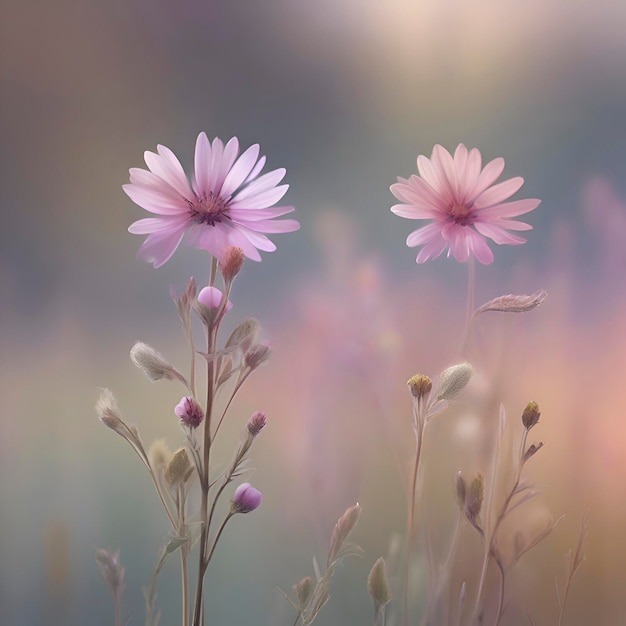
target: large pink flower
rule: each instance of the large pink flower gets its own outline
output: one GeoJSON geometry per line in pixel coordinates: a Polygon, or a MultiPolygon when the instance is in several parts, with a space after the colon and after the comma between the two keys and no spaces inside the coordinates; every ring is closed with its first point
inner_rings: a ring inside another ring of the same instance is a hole
{"type": "Polygon", "coordinates": [[[263,233],[283,233],[297,230],[300,224],[294,220],[273,220],[294,210],[291,206],[272,207],[286,194],[289,185],[278,185],[285,175],[285,169],[281,168],[259,176],[265,162],[265,156],[259,157],[259,147],[256,143],[238,157],[239,145],[237,138],[231,138],[225,146],[218,137],[211,144],[203,131],[197,138],[195,153],[195,175],[190,183],[177,157],[167,147],[159,145],[156,153],[146,151],[144,157],[149,170],[130,168],[130,184],[123,186],[124,191],[136,204],[159,216],[135,221],[128,230],[134,234],[148,234],[137,255],[159,267],[169,260],[185,236],[187,245],[206,250],[219,259],[227,246],[237,246],[252,260],[261,261],[259,250],[272,252],[277,248],[263,233]]]}
{"type": "Polygon", "coordinates": [[[391,211],[404,218],[433,220],[431,223],[411,233],[406,242],[409,247],[423,246],[416,257],[418,264],[436,258],[447,248],[457,261],[466,262],[472,255],[483,264],[490,264],[493,260],[493,254],[486,241],[486,236],[498,244],[520,245],[526,240],[507,231],[520,231],[532,229],[529,224],[509,219],[532,211],[540,204],[540,200],[529,199],[504,202],[523,186],[523,178],[517,177],[493,185],[503,171],[505,164],[503,158],[496,158],[481,168],[481,153],[476,149],[469,150],[460,143],[453,156],[439,144],[434,147],[431,160],[422,155],[417,158],[418,175],[413,175],[408,179],[398,178],[398,182],[391,186],[391,192],[403,203],[392,206],[391,211]]]}

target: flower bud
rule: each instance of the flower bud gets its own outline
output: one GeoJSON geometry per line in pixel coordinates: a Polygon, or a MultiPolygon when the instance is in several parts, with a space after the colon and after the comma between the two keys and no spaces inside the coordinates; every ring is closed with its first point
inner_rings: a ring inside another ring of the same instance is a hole
{"type": "Polygon", "coordinates": [[[432,381],[428,376],[421,374],[416,374],[407,381],[411,393],[416,399],[420,400],[428,395],[432,388],[432,381]]]}
{"type": "Polygon", "coordinates": [[[165,468],[164,475],[166,482],[172,487],[177,486],[185,482],[189,476],[192,468],[187,452],[185,448],[181,448],[174,452],[165,468]]]}
{"type": "Polygon", "coordinates": [[[175,413],[179,418],[182,424],[190,428],[198,428],[204,417],[203,411],[199,404],[191,397],[183,397],[174,410],[175,413]]]}
{"type": "Polygon", "coordinates": [[[259,433],[265,426],[267,421],[266,415],[260,411],[255,411],[248,421],[247,426],[248,431],[252,437],[256,437],[259,433]]]}
{"type": "Polygon", "coordinates": [[[261,492],[254,488],[248,483],[243,483],[236,488],[231,504],[231,513],[248,513],[254,510],[260,506],[262,500],[262,496],[261,492]]]}
{"type": "Polygon", "coordinates": [[[119,598],[119,595],[124,591],[125,587],[124,576],[125,578],[125,569],[121,564],[119,557],[119,549],[115,553],[111,553],[103,549],[96,549],[96,561],[102,578],[114,597],[119,598]]]}
{"type": "Polygon", "coordinates": [[[461,509],[464,507],[465,503],[467,487],[461,471],[460,469],[456,474],[455,481],[455,498],[458,505],[461,509]]]}
{"type": "Polygon", "coordinates": [[[225,249],[219,264],[224,279],[227,283],[233,280],[241,270],[245,259],[243,251],[240,247],[230,246],[225,249]]]}
{"type": "Polygon", "coordinates": [[[298,603],[298,610],[301,611],[304,609],[309,598],[312,590],[312,580],[309,576],[305,577],[292,587],[296,595],[298,603]]]}
{"type": "Polygon", "coordinates": [[[254,370],[270,358],[271,350],[269,346],[264,344],[256,344],[247,351],[244,356],[244,363],[250,370],[254,370]]]}
{"type": "MultiPolygon", "coordinates": [[[[198,302],[208,309],[215,309],[220,306],[223,298],[223,294],[218,288],[211,286],[207,286],[200,291],[197,297],[198,302]]],[[[226,311],[228,311],[232,308],[232,304],[229,300],[226,305],[226,311]]]]}
{"type": "Polygon", "coordinates": [[[440,379],[437,396],[439,400],[448,400],[452,399],[464,389],[474,374],[474,370],[470,363],[465,362],[451,366],[442,372],[440,379]]]}
{"type": "Polygon", "coordinates": [[[466,492],[465,503],[465,512],[468,519],[473,523],[475,522],[481,510],[484,498],[484,480],[482,474],[478,474],[471,482],[466,492]]]}
{"type": "Polygon", "coordinates": [[[381,556],[375,563],[370,571],[367,582],[367,588],[370,596],[377,607],[381,607],[387,604],[391,599],[385,569],[385,561],[381,556]]]}
{"type": "Polygon", "coordinates": [[[539,420],[540,416],[540,412],[539,407],[537,403],[531,400],[525,408],[522,415],[522,422],[527,431],[529,430],[537,424],[539,420]]]}

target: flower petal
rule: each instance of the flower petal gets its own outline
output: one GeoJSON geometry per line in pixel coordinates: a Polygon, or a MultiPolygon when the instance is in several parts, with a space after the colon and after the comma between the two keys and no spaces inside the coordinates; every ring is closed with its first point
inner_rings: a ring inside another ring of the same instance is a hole
{"type": "Polygon", "coordinates": [[[481,220],[488,218],[503,218],[516,217],[527,213],[538,207],[542,200],[534,199],[523,199],[499,204],[477,210],[481,220]]]}
{"type": "Polygon", "coordinates": [[[434,237],[424,245],[418,254],[415,262],[422,264],[428,260],[434,259],[440,256],[447,246],[447,242],[440,236],[438,237],[434,237]]]}
{"type": "Polygon", "coordinates": [[[156,214],[169,215],[176,215],[187,212],[188,207],[183,198],[178,198],[178,204],[174,203],[168,195],[161,192],[133,184],[127,184],[122,186],[123,190],[131,199],[134,202],[146,210],[156,214]]]}
{"type": "Polygon", "coordinates": [[[185,232],[184,228],[168,230],[149,235],[140,247],[137,254],[141,258],[146,261],[152,263],[155,268],[160,267],[170,259],[179,245],[185,232]]]}
{"type": "Polygon", "coordinates": [[[478,196],[476,198],[474,203],[477,208],[485,208],[502,202],[519,190],[523,184],[524,180],[522,177],[515,177],[502,182],[491,187],[478,196]]]}
{"type": "Polygon", "coordinates": [[[502,173],[504,169],[505,163],[504,159],[499,157],[487,163],[487,164],[480,174],[470,194],[470,200],[474,199],[484,191],[496,181],[502,173]]]}
{"type": "Polygon", "coordinates": [[[227,174],[221,189],[221,196],[226,197],[231,196],[244,182],[252,170],[257,161],[259,152],[259,144],[254,144],[245,151],[236,161],[227,174]]]}
{"type": "Polygon", "coordinates": [[[194,189],[197,195],[201,196],[207,194],[211,191],[210,182],[210,175],[212,159],[212,152],[211,145],[205,132],[201,132],[198,136],[196,142],[194,158],[195,182],[194,189]]]}
{"type": "Polygon", "coordinates": [[[439,223],[435,222],[414,231],[407,237],[406,244],[409,247],[414,247],[426,243],[431,240],[437,238],[441,238],[441,227],[439,223]]]}
{"type": "Polygon", "coordinates": [[[184,198],[192,198],[192,191],[182,166],[171,150],[159,144],[157,147],[158,154],[148,151],[144,152],[144,159],[150,170],[157,176],[166,182],[172,187],[184,198]]]}
{"type": "Polygon", "coordinates": [[[280,206],[278,207],[270,207],[262,209],[242,208],[229,208],[229,216],[233,221],[242,223],[245,222],[247,223],[265,219],[270,219],[282,216],[296,210],[291,206],[280,206]]]}
{"type": "Polygon", "coordinates": [[[289,219],[285,220],[266,220],[248,221],[242,224],[241,225],[252,231],[264,233],[280,233],[293,232],[299,230],[301,224],[296,220],[289,219]]]}
{"type": "Polygon", "coordinates": [[[128,228],[128,232],[135,234],[146,234],[160,232],[167,230],[177,230],[181,227],[185,227],[186,218],[180,220],[169,218],[145,218],[135,222],[128,228]]]}
{"type": "Polygon", "coordinates": [[[500,227],[492,223],[476,223],[475,226],[476,230],[483,235],[491,239],[498,244],[519,245],[525,243],[526,240],[518,236],[512,234],[500,227]]]}
{"type": "Polygon", "coordinates": [[[289,186],[287,185],[281,185],[257,194],[243,200],[236,198],[231,202],[230,207],[239,209],[242,208],[257,209],[261,209],[269,207],[273,205],[281,199],[285,194],[289,186]]]}
{"type": "Polygon", "coordinates": [[[257,179],[252,181],[244,188],[235,195],[234,201],[240,201],[273,188],[283,179],[286,171],[283,167],[265,174],[257,179]]]}
{"type": "Polygon", "coordinates": [[[483,237],[471,229],[467,229],[467,240],[471,254],[481,263],[485,265],[491,264],[494,260],[494,256],[492,251],[483,237]]]}

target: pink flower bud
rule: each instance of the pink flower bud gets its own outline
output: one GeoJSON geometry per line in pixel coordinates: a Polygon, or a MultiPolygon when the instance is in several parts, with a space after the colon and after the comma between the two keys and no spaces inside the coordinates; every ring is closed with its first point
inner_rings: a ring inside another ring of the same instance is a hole
{"type": "MultiPolygon", "coordinates": [[[[218,288],[211,286],[207,286],[200,291],[197,298],[199,303],[210,309],[215,309],[219,307],[223,298],[223,294],[218,288]]],[[[232,308],[232,304],[229,300],[226,306],[226,311],[228,311],[232,308]]]]}
{"type": "Polygon", "coordinates": [[[267,420],[266,416],[263,412],[259,411],[255,411],[248,421],[247,428],[248,432],[254,437],[256,437],[266,424],[267,420]]]}
{"type": "Polygon", "coordinates": [[[228,246],[225,250],[220,261],[220,268],[225,281],[232,281],[240,271],[243,265],[245,257],[242,249],[234,246],[228,246]]]}
{"type": "Polygon", "coordinates": [[[254,510],[260,506],[262,500],[262,496],[261,492],[254,488],[248,483],[242,483],[235,491],[231,504],[231,513],[248,513],[254,510]]]}
{"type": "Polygon", "coordinates": [[[204,417],[203,411],[199,404],[191,397],[183,397],[174,410],[175,413],[179,418],[182,424],[190,428],[198,428],[204,417]]]}

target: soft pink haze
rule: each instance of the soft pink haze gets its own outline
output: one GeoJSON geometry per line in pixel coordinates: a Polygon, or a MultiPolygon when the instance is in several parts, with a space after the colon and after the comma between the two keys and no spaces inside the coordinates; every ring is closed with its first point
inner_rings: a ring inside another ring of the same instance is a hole
{"type": "Polygon", "coordinates": [[[262,260],[259,251],[271,252],[277,248],[263,233],[282,233],[296,231],[300,224],[295,220],[273,220],[294,210],[292,206],[272,206],[286,194],[289,185],[278,185],[287,171],[282,167],[259,176],[266,160],[264,155],[259,158],[259,144],[253,145],[239,156],[239,142],[235,136],[225,144],[218,138],[210,142],[203,131],[198,136],[195,149],[195,174],[190,183],[179,160],[169,148],[158,144],[156,153],[146,151],[144,157],[149,170],[130,168],[130,183],[123,186],[124,191],[135,203],[159,217],[138,220],[129,227],[129,233],[149,235],[139,249],[138,256],[159,268],[170,259],[184,238],[186,245],[205,250],[215,257],[220,258],[228,246],[240,247],[247,257],[256,261],[262,260]]]}
{"type": "Polygon", "coordinates": [[[490,264],[494,259],[493,253],[487,243],[486,237],[498,244],[520,245],[526,240],[507,231],[520,231],[533,229],[529,224],[510,219],[532,211],[540,204],[540,200],[529,199],[506,202],[523,185],[523,178],[517,177],[494,184],[504,170],[505,160],[497,157],[482,168],[481,154],[476,148],[468,152],[464,144],[459,144],[453,156],[440,145],[435,145],[430,160],[421,154],[417,159],[418,176],[413,174],[409,179],[398,177],[398,182],[391,186],[391,192],[403,203],[392,206],[391,211],[404,218],[434,220],[429,224],[416,230],[409,235],[406,242],[409,247],[423,246],[416,257],[418,264],[438,257],[446,249],[458,262],[465,262],[472,256],[484,264],[490,264]]]}

